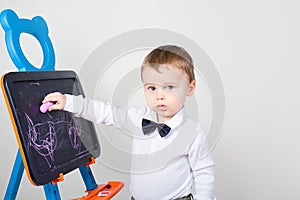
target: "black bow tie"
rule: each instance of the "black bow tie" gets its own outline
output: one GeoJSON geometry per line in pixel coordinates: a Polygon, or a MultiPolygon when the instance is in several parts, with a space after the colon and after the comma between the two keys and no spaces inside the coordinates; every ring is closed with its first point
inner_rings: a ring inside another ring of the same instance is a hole
{"type": "Polygon", "coordinates": [[[146,135],[153,132],[157,127],[159,133],[161,137],[164,137],[170,132],[171,128],[165,124],[160,123],[156,123],[150,120],[146,119],[143,118],[142,123],[142,128],[145,135],[146,135]]]}

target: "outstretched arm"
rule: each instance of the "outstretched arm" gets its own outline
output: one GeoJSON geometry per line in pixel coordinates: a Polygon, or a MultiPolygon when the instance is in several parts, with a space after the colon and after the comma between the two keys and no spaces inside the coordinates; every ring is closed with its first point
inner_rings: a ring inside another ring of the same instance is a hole
{"type": "Polygon", "coordinates": [[[54,104],[48,108],[48,111],[59,110],[64,110],[75,114],[86,119],[96,123],[102,123],[108,125],[114,125],[113,119],[112,116],[112,106],[103,102],[97,101],[92,100],[88,98],[84,98],[80,95],[81,96],[77,96],[66,94],[62,94],[59,92],[53,92],[55,93],[50,93],[46,96],[42,102],[44,104],[48,104],[46,103],[51,102],[54,104]]]}
{"type": "Polygon", "coordinates": [[[93,100],[89,98],[85,98],[81,95],[77,96],[66,94],[62,94],[58,92],[54,92],[47,95],[42,102],[43,103],[51,102],[56,103],[49,107],[47,111],[58,110],[64,110],[75,114],[76,116],[84,118],[95,123],[103,124],[108,125],[112,125],[118,128],[130,130],[137,127],[137,121],[149,111],[145,108],[138,108],[140,109],[132,108],[123,108],[111,105],[110,103],[100,102],[102,101],[93,100]]]}

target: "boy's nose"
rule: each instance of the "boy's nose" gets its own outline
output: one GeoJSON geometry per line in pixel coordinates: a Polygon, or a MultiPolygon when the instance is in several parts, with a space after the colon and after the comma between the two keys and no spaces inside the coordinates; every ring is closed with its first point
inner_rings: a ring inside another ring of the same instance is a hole
{"type": "Polygon", "coordinates": [[[165,97],[164,92],[159,90],[157,94],[157,100],[161,100],[165,99],[165,97]]]}

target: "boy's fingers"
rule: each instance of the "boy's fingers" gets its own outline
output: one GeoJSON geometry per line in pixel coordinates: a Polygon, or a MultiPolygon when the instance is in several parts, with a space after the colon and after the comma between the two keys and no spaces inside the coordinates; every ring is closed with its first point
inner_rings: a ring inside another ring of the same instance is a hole
{"type": "Polygon", "coordinates": [[[47,95],[46,96],[42,102],[43,103],[49,102],[50,101],[54,101],[52,102],[60,100],[59,99],[59,93],[55,92],[56,93],[51,93],[47,95]]]}
{"type": "Polygon", "coordinates": [[[44,100],[42,100],[42,103],[45,104],[48,102],[51,102],[55,104],[51,106],[48,109],[48,111],[57,110],[62,110],[64,108],[66,99],[64,95],[58,92],[53,92],[55,93],[51,93],[45,96],[44,100]]]}
{"type": "Polygon", "coordinates": [[[59,104],[54,104],[54,105],[49,107],[48,111],[57,110],[61,110],[62,108],[63,107],[59,104]]]}
{"type": "Polygon", "coordinates": [[[45,96],[43,101],[41,102],[45,103],[49,101],[51,101],[52,97],[52,95],[51,94],[47,94],[49,95],[45,96]]]}

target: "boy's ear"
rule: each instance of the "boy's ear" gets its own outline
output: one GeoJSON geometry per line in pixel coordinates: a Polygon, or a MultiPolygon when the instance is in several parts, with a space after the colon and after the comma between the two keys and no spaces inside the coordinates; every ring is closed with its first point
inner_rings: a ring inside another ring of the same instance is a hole
{"type": "Polygon", "coordinates": [[[194,80],[189,84],[188,88],[189,87],[188,89],[187,96],[192,96],[194,93],[196,89],[196,80],[194,80]]]}

